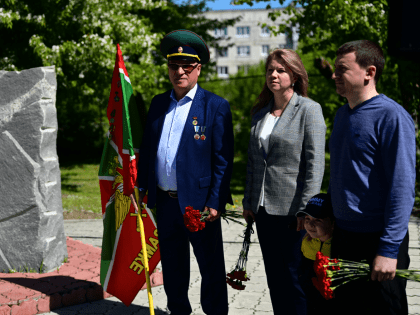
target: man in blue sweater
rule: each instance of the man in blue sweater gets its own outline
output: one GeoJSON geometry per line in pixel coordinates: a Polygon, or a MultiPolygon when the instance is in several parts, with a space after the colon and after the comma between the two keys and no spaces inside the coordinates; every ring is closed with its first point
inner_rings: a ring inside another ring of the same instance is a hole
{"type": "Polygon", "coordinates": [[[338,288],[335,293],[340,306],[339,314],[408,314],[407,298],[405,293],[406,281],[395,277],[396,269],[407,269],[409,265],[408,246],[408,224],[414,201],[416,147],[414,122],[404,108],[390,98],[377,92],[376,85],[383,69],[385,61],[381,48],[376,44],[367,40],[360,40],[346,43],[338,49],[334,73],[331,78],[335,80],[337,93],[349,101],[337,111],[329,144],[331,161],[330,168],[331,173],[329,191],[331,195],[336,225],[332,250],[339,258],[356,261],[366,260],[371,266],[371,275],[369,280],[353,281],[338,288]]]}

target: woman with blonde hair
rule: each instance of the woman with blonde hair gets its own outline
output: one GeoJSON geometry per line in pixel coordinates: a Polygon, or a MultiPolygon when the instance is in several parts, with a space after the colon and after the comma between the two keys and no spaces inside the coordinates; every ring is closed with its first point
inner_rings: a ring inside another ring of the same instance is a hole
{"type": "Polygon", "coordinates": [[[251,112],[252,117],[251,132],[248,151],[246,186],[243,201],[243,215],[247,222],[255,221],[263,257],[274,314],[306,314],[306,299],[298,280],[298,269],[301,257],[300,247],[304,230],[302,218],[296,218],[295,215],[299,210],[303,210],[311,197],[319,193],[323,177],[324,169],[325,137],[326,127],[320,105],[307,97],[308,76],[301,60],[297,53],[288,49],[277,49],[270,53],[266,62],[266,82],[251,112]]]}

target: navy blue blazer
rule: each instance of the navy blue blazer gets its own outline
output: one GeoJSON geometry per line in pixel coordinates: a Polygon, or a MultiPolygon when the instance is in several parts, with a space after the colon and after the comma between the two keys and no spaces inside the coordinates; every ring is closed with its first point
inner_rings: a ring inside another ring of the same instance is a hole
{"type": "MultiPolygon", "coordinates": [[[[195,209],[202,210],[207,206],[225,213],[225,206],[227,202],[233,204],[230,189],[230,182],[232,171],[234,150],[232,118],[229,103],[223,98],[203,89],[198,85],[185,125],[180,141],[176,157],[176,171],[179,206],[184,214],[186,206],[191,206],[195,209]],[[206,140],[194,140],[195,135],[193,117],[197,117],[198,126],[206,126],[206,140]]],[[[165,117],[170,103],[170,90],[153,98],[148,114],[146,127],[140,149],[138,165],[138,187],[148,191],[148,207],[152,208],[156,205],[157,182],[156,168],[158,147],[165,117]]]]}

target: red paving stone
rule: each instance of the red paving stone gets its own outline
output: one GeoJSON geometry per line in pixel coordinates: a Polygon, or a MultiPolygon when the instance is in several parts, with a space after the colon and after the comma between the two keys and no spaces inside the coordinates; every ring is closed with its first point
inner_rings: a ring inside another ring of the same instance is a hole
{"type": "Polygon", "coordinates": [[[0,281],[0,294],[2,294],[2,293],[11,291],[15,286],[15,285],[10,283],[6,281],[0,281]]]}
{"type": "Polygon", "coordinates": [[[21,315],[36,314],[38,313],[37,306],[37,302],[39,301],[33,300],[29,300],[24,302],[19,305],[13,305],[11,308],[11,315],[21,315]]]}
{"type": "Polygon", "coordinates": [[[101,267],[96,263],[98,262],[88,262],[84,264],[80,266],[79,265],[79,269],[87,270],[92,269],[90,270],[94,269],[99,268],[101,267]]]}
{"type": "MultiPolygon", "coordinates": [[[[0,305],[6,305],[11,304],[12,301],[10,299],[0,295],[0,305]]],[[[17,304],[17,301],[16,302],[17,304]]]]}
{"type": "Polygon", "coordinates": [[[11,310],[11,308],[10,307],[6,305],[2,305],[1,307],[0,305],[0,315],[9,315],[11,310]]]}
{"type": "MultiPolygon", "coordinates": [[[[31,315],[48,312],[58,308],[93,301],[104,299],[112,296],[103,290],[100,284],[100,261],[101,249],[85,244],[80,241],[67,237],[68,262],[62,265],[59,269],[49,273],[40,274],[30,273],[0,273],[0,315],[31,315]]],[[[159,272],[151,274],[151,280],[152,286],[158,286],[163,284],[162,274],[159,272]]]]}
{"type": "Polygon", "coordinates": [[[24,287],[19,286],[11,291],[1,294],[5,297],[13,301],[18,301],[18,302],[31,298],[36,298],[34,297],[40,298],[42,294],[41,292],[28,289],[24,287]]]}

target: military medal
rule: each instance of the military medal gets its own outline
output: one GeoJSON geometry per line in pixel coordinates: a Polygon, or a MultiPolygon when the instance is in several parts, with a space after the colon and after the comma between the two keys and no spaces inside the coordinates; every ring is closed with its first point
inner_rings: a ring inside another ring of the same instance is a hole
{"type": "Polygon", "coordinates": [[[201,134],[201,140],[205,140],[206,138],[205,133],[204,135],[206,127],[207,126],[202,126],[201,129],[202,136],[201,134]]]}
{"type": "Polygon", "coordinates": [[[191,123],[195,126],[198,124],[197,119],[197,117],[193,117],[193,122],[191,123]]]}
{"type": "Polygon", "coordinates": [[[199,130],[200,127],[198,126],[194,126],[194,129],[195,133],[194,138],[195,140],[199,140],[200,139],[200,135],[198,134],[199,130]]]}

